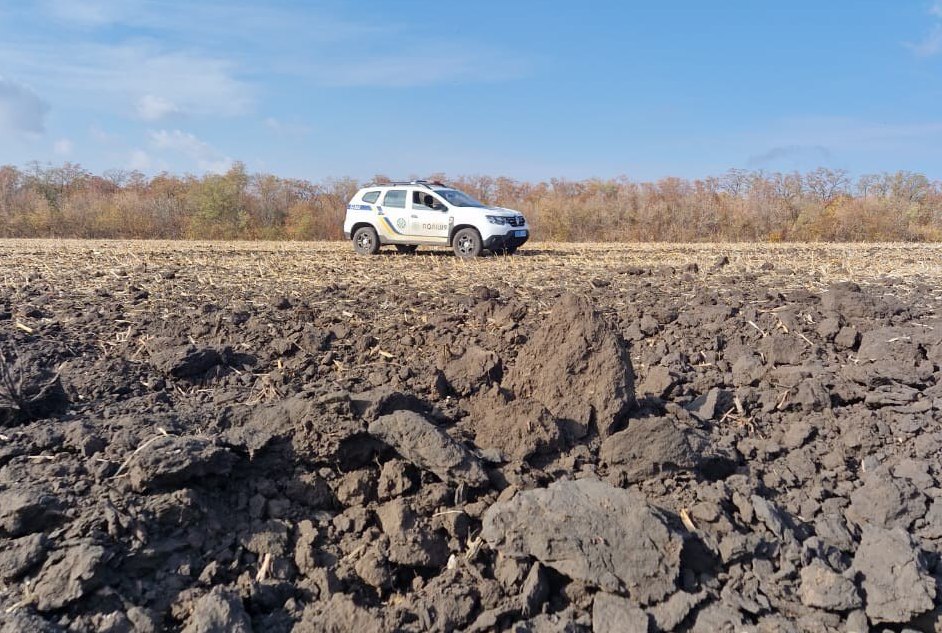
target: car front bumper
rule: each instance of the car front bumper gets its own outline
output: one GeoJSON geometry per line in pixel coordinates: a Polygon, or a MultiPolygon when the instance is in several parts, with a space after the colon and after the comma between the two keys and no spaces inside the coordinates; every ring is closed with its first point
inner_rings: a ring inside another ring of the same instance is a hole
{"type": "Polygon", "coordinates": [[[492,236],[483,241],[483,248],[493,251],[499,251],[507,249],[515,249],[521,246],[529,240],[529,229],[524,236],[517,236],[512,232],[505,234],[492,236]]]}

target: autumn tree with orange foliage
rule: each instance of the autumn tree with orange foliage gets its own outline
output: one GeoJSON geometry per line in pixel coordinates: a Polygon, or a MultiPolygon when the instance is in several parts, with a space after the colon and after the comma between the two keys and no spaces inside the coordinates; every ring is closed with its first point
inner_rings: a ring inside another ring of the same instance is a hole
{"type": "MultiPolygon", "coordinates": [[[[821,168],[807,173],[771,173],[731,170],[722,176],[691,180],[672,177],[653,182],[636,182],[626,178],[575,181],[558,179],[535,183],[481,175],[445,179],[444,174],[431,174],[430,179],[444,180],[487,203],[518,209],[528,216],[536,239],[569,241],[942,241],[942,184],[915,173],[902,172],[868,175],[852,180],[845,171],[821,168]]],[[[24,168],[0,166],[0,236],[11,237],[340,240],[346,204],[361,184],[351,179],[327,180],[318,183],[266,174],[249,174],[242,163],[235,163],[226,173],[197,176],[162,173],[152,177],[114,169],[97,176],[72,163],[52,167],[33,163],[24,168]]],[[[387,176],[375,176],[373,183],[390,182],[387,176]]]]}

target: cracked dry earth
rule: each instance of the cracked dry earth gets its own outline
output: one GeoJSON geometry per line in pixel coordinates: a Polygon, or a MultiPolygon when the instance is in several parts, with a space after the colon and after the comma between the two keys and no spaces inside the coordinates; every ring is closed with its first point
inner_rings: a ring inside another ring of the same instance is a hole
{"type": "Polygon", "coordinates": [[[935,246],[535,245],[514,256],[462,262],[443,252],[356,258],[347,244],[160,243],[2,241],[0,259],[0,631],[149,632],[407,631],[638,632],[942,631],[942,249],[935,246]]]}

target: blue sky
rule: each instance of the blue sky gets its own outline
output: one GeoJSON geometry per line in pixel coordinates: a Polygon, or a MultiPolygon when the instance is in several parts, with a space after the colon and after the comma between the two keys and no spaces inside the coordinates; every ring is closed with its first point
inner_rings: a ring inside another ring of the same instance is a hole
{"type": "Polygon", "coordinates": [[[112,168],[199,174],[224,170],[237,159],[251,170],[314,180],[345,176],[366,179],[375,174],[403,177],[433,173],[504,175],[521,179],[612,177],[622,175],[638,180],[715,175],[732,168],[790,171],[825,166],[860,173],[906,169],[942,178],[942,0],[795,0],[785,3],[754,0],[649,2],[444,1],[273,2],[145,0],[0,0],[0,164],[73,161],[97,173],[112,168]]]}

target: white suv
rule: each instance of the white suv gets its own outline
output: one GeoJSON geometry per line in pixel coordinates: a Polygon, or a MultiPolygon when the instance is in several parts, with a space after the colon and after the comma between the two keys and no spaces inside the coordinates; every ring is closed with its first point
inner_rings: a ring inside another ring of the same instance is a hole
{"type": "Polygon", "coordinates": [[[419,180],[368,186],[360,189],[347,205],[344,227],[345,238],[353,240],[354,250],[360,254],[376,254],[382,244],[392,244],[401,252],[414,252],[419,245],[452,246],[456,255],[466,258],[478,256],[484,249],[511,254],[529,239],[529,228],[523,215],[515,211],[499,207],[490,207],[462,192],[439,183],[419,180]]]}

